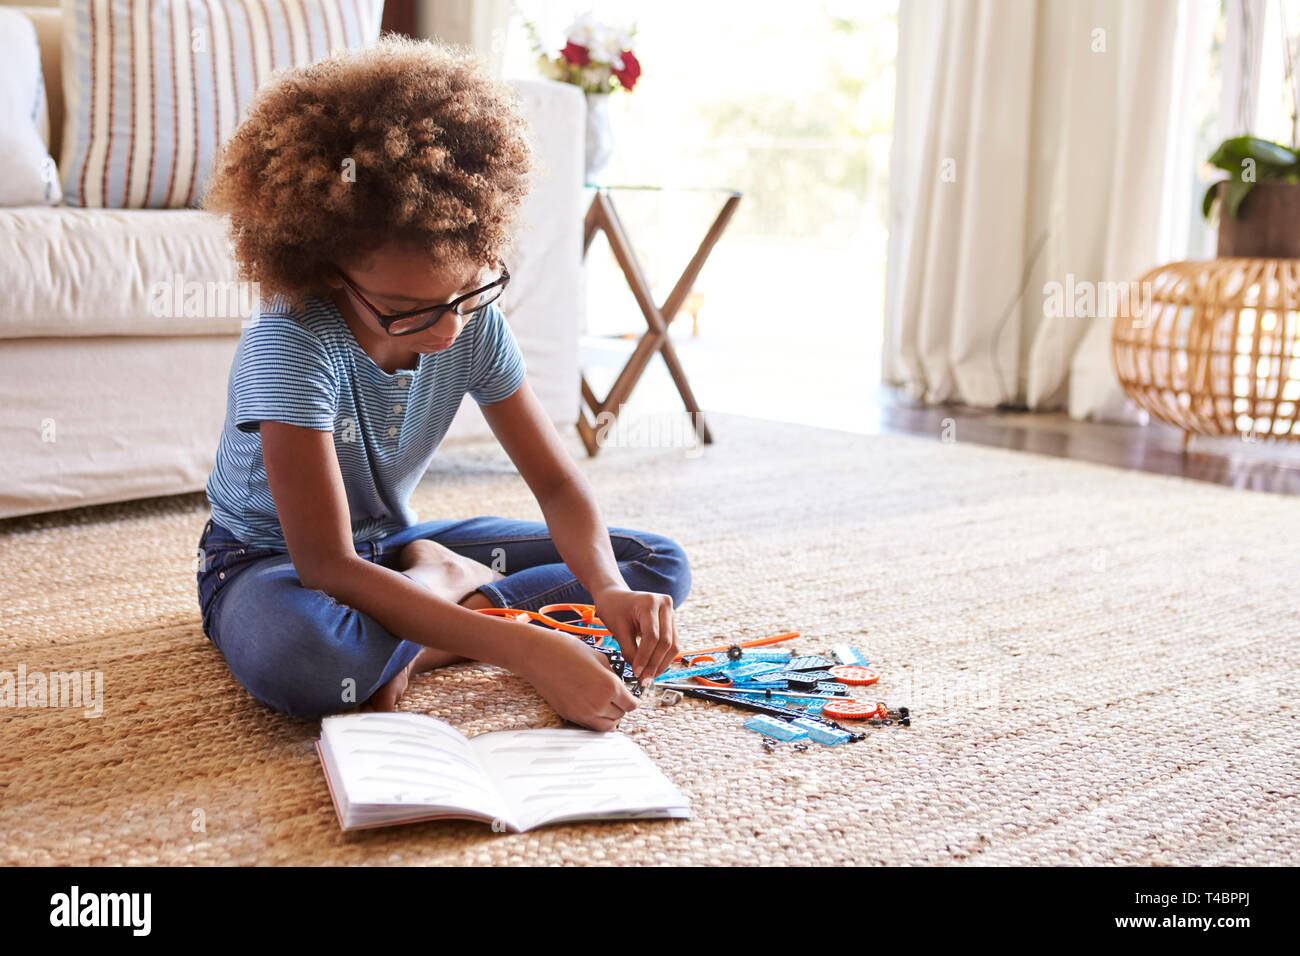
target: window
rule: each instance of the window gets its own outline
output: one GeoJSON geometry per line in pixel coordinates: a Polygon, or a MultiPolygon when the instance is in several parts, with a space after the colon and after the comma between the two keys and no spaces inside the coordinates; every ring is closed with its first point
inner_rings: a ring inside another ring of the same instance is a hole
{"type": "MultiPolygon", "coordinates": [[[[575,15],[589,8],[600,21],[637,25],[635,50],[645,70],[632,93],[616,92],[610,102],[615,150],[605,180],[611,183],[717,185],[738,188],[745,196],[696,283],[700,336],[691,336],[691,318],[678,318],[671,331],[703,407],[788,417],[795,396],[825,425],[827,408],[844,408],[856,418],[878,379],[887,230],[887,184],[893,110],[897,3],[828,2],[801,4],[760,0],[743,4],[669,0],[649,5],[622,0],[573,5],[523,0],[516,9],[535,23],[550,52],[564,44],[563,32],[575,15]],[[773,390],[771,374],[781,374],[785,387],[773,390]],[[849,277],[832,286],[826,279],[833,275],[849,277]]],[[[721,204],[706,195],[616,195],[617,205],[652,283],[656,302],[663,303],[721,204]]],[[[601,236],[588,253],[587,331],[594,336],[642,332],[643,320],[601,236]]],[[[528,37],[517,14],[506,38],[505,76],[536,76],[528,37]]],[[[622,349],[606,380],[588,379],[601,396],[624,360],[631,343],[606,340],[604,348],[622,349]]],[[[682,407],[664,372],[665,406],[682,407]]],[[[648,373],[633,398],[639,398],[653,377],[648,373]]],[[[584,367],[590,366],[592,344],[584,347],[584,367]]]]}

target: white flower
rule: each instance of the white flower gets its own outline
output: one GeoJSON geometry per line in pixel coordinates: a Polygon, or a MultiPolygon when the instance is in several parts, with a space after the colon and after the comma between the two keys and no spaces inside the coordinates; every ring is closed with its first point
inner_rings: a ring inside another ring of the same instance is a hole
{"type": "Polygon", "coordinates": [[[566,31],[566,41],[580,45],[587,48],[591,61],[606,64],[613,64],[616,69],[622,69],[622,63],[620,55],[623,50],[631,50],[632,30],[624,26],[617,26],[601,23],[595,19],[593,14],[587,12],[578,16],[566,31]]]}
{"type": "Polygon", "coordinates": [[[575,19],[566,31],[566,40],[589,48],[599,26],[590,13],[584,13],[575,19]]]}

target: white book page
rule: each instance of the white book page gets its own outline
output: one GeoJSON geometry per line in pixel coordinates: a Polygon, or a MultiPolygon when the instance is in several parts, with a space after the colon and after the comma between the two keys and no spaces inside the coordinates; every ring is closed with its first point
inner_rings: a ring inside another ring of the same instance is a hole
{"type": "Polygon", "coordinates": [[[524,830],[565,819],[587,819],[689,815],[688,802],[635,743],[623,735],[579,729],[547,729],[490,732],[471,739],[468,744],[510,808],[519,828],[524,830]],[[677,813],[663,813],[667,808],[677,808],[677,813]]]}
{"type": "Polygon", "coordinates": [[[464,811],[490,820],[498,818],[513,826],[513,818],[491,780],[480,765],[467,739],[448,723],[424,715],[397,713],[365,713],[322,718],[322,731],[340,778],[334,784],[345,791],[352,812],[363,806],[401,806],[424,812],[441,808],[464,811]]]}

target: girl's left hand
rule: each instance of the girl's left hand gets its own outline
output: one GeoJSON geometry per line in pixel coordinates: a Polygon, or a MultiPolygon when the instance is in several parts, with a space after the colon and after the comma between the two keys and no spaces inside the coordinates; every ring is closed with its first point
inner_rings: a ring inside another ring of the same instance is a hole
{"type": "Polygon", "coordinates": [[[654,679],[668,668],[679,652],[672,597],[666,594],[632,591],[625,588],[612,588],[595,595],[596,614],[617,641],[625,659],[640,680],[654,679]]]}

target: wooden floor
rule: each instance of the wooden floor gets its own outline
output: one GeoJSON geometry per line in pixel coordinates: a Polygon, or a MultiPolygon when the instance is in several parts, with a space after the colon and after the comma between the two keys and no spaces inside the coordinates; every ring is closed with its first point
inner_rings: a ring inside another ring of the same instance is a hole
{"type": "Polygon", "coordinates": [[[882,385],[877,403],[878,431],[942,437],[947,429],[957,440],[1211,482],[1233,487],[1300,495],[1300,446],[1194,436],[1184,452],[1182,431],[1160,423],[1136,426],[1075,421],[1063,413],[1033,413],[1011,410],[985,410],[954,406],[923,406],[892,389],[882,385]]]}
{"type": "MultiPolygon", "coordinates": [[[[870,385],[871,374],[859,365],[851,349],[828,351],[823,343],[796,338],[779,349],[770,343],[673,336],[696,396],[702,408],[863,433],[898,433],[929,436],[942,441],[947,430],[953,440],[1055,456],[1281,494],[1300,494],[1300,442],[1281,443],[1195,436],[1184,453],[1182,431],[1159,423],[1142,426],[1075,421],[1063,413],[1030,413],[1022,410],[920,405],[895,387],[870,385]]],[[[580,361],[597,395],[603,397],[629,356],[633,342],[590,336],[584,337],[580,361]]],[[[626,406],[638,414],[682,413],[684,406],[661,359],[653,359],[626,406]]]]}

